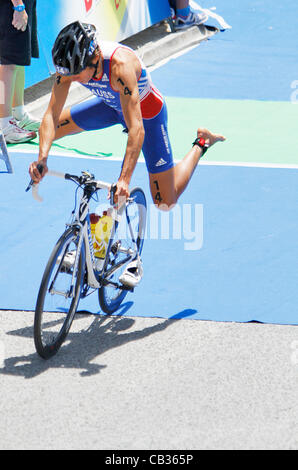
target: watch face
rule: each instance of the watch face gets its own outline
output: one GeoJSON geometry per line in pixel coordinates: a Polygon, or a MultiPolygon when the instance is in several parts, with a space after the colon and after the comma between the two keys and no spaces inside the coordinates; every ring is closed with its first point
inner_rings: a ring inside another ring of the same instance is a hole
{"type": "Polygon", "coordinates": [[[202,147],[206,146],[205,145],[205,139],[201,138],[199,140],[199,145],[202,147]]]}

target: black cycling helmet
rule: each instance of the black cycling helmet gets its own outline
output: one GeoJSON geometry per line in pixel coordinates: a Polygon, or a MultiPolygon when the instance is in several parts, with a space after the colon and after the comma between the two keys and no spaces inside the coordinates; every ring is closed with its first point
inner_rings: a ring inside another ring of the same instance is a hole
{"type": "Polygon", "coordinates": [[[62,75],[74,75],[78,74],[90,64],[90,58],[97,46],[96,35],[96,30],[95,25],[83,23],[77,21],[68,25],[61,30],[56,39],[52,51],[52,56],[56,71],[62,75]]]}

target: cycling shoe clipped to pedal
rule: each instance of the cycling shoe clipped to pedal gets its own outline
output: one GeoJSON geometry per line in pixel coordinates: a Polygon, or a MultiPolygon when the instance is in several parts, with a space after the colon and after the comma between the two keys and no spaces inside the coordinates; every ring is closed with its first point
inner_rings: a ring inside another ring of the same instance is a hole
{"type": "Polygon", "coordinates": [[[142,262],[140,258],[138,258],[128,264],[124,271],[119,278],[119,280],[124,286],[129,288],[132,289],[137,286],[140,282],[143,276],[143,269],[142,262]]]}
{"type": "MultiPolygon", "coordinates": [[[[61,272],[64,272],[70,274],[74,265],[75,261],[76,251],[74,250],[66,253],[64,256],[61,268],[61,272]]],[[[60,264],[62,257],[63,256],[59,256],[57,259],[56,264],[60,264]]]]}

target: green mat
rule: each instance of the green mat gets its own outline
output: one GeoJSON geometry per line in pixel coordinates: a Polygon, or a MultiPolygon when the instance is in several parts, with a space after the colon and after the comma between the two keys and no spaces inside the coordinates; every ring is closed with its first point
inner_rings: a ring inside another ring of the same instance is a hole
{"type": "MultiPolygon", "coordinates": [[[[215,132],[223,134],[227,137],[227,141],[216,145],[208,153],[204,159],[208,161],[275,164],[298,164],[298,144],[297,121],[298,107],[289,102],[282,102],[196,99],[167,97],[169,120],[169,132],[175,161],[183,158],[191,146],[198,127],[205,127],[215,132]]],[[[116,126],[100,131],[85,132],[78,135],[66,137],[53,144],[52,150],[56,153],[67,153],[106,158],[122,158],[126,147],[127,135],[123,134],[121,126],[116,126]]],[[[29,144],[9,145],[9,149],[16,151],[33,151],[38,148],[38,138],[29,144]]]]}

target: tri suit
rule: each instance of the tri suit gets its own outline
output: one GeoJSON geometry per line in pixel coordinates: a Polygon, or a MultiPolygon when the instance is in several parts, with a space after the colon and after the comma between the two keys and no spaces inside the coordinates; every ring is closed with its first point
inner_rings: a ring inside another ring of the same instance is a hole
{"type": "MultiPolygon", "coordinates": [[[[162,95],[153,84],[149,73],[140,58],[139,60],[142,68],[138,81],[140,104],[145,134],[142,150],[144,155],[148,171],[151,173],[159,173],[169,169],[174,166],[171,147],[168,135],[167,122],[167,110],[165,101],[162,95]]],[[[104,58],[102,76],[98,79],[92,79],[86,84],[81,84],[90,90],[95,97],[71,107],[71,115],[73,120],[77,126],[84,130],[96,130],[106,128],[117,124],[121,124],[126,128],[125,122],[121,107],[119,92],[113,89],[111,83],[111,61],[113,56],[118,48],[127,47],[115,42],[100,41],[100,47],[104,58]]]]}

